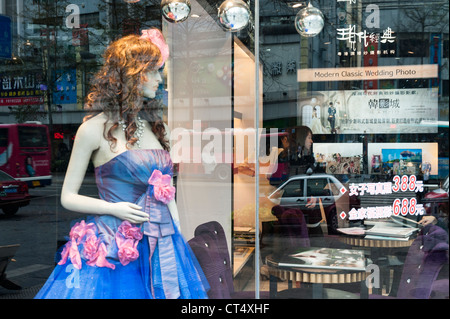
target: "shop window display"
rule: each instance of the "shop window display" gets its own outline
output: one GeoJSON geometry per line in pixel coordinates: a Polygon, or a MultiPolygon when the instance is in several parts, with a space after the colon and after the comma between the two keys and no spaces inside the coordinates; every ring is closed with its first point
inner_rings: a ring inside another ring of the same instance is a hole
{"type": "MultiPolygon", "coordinates": [[[[175,209],[170,209],[178,239],[183,237],[183,249],[190,252],[182,259],[190,262],[202,288],[201,297],[312,298],[448,298],[448,260],[443,259],[432,279],[425,283],[420,273],[412,273],[414,285],[429,285],[429,293],[409,295],[401,275],[409,272],[410,252],[421,258],[421,266],[428,266],[428,257],[448,254],[448,66],[448,1],[437,1],[427,4],[398,1],[347,0],[298,2],[286,1],[158,1],[18,1],[3,1],[0,6],[0,122],[8,124],[37,120],[48,127],[52,154],[52,185],[30,187],[31,201],[16,212],[23,220],[1,219],[0,246],[20,245],[1,280],[9,287],[34,288],[33,299],[58,263],[75,267],[65,274],[72,286],[79,271],[75,246],[65,246],[73,225],[91,231],[89,221],[82,225],[79,214],[60,204],[60,196],[65,202],[64,175],[70,176],[69,155],[61,157],[61,148],[76,156],[78,128],[89,110],[85,108],[95,75],[106,62],[105,49],[116,40],[155,27],[161,30],[171,51],[151,89],[153,114],[165,124],[155,127],[154,134],[163,128],[174,171],[160,169],[173,177],[175,209]],[[201,244],[213,238],[220,257],[227,261],[220,275],[213,272],[201,244]],[[48,225],[47,220],[57,220],[57,225],[36,228],[41,245],[34,247],[35,238],[15,234],[12,229],[34,225],[48,225]],[[364,251],[362,269],[344,269],[335,265],[352,264],[350,252],[364,251]],[[436,245],[419,255],[415,240],[432,238],[423,232],[428,229],[436,245]],[[228,290],[220,289],[213,276],[226,281],[228,290]],[[41,224],[33,210],[44,216],[41,224]],[[41,258],[31,258],[31,249],[41,258]],[[312,256],[322,262],[309,263],[312,256]],[[219,229],[221,234],[204,234],[219,229]],[[56,201],[45,201],[51,194],[56,201]]],[[[108,165],[120,170],[119,158],[131,166],[150,146],[135,132],[142,128],[148,137],[151,120],[143,116],[129,127],[129,119],[113,118],[119,131],[140,144],[140,150],[123,153],[108,165]]],[[[87,251],[78,244],[82,268],[131,268],[136,261],[149,258],[142,247],[146,232],[138,241],[139,258],[125,266],[106,253],[103,259],[85,259],[87,251]]],[[[94,178],[105,180],[96,157],[87,167],[81,192],[95,201],[109,194],[94,189],[94,178]]],[[[0,170],[13,167],[7,140],[0,147],[0,170]]],[[[38,172],[43,164],[38,150],[28,147],[30,171],[38,172]]],[[[0,287],[0,298],[15,291],[0,287]]],[[[129,225],[138,227],[140,220],[132,220],[129,225]]],[[[135,73],[130,80],[141,78],[135,73]]]]}

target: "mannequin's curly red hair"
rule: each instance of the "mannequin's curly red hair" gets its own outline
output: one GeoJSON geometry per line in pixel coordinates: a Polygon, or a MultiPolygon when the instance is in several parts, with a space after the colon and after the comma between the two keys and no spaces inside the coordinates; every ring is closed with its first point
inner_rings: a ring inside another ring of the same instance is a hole
{"type": "Polygon", "coordinates": [[[94,77],[91,83],[92,87],[86,98],[85,109],[92,113],[84,118],[84,122],[99,112],[103,112],[113,124],[106,132],[106,122],[104,136],[111,143],[111,150],[115,147],[117,140],[111,133],[118,127],[118,120],[123,119],[127,124],[126,132],[127,147],[133,146],[137,139],[132,136],[137,128],[135,121],[138,113],[150,123],[152,130],[165,150],[169,150],[168,142],[165,137],[166,132],[162,119],[157,115],[155,105],[158,101],[145,101],[141,93],[146,71],[157,70],[162,61],[161,53],[158,47],[149,41],[136,35],[128,35],[113,42],[109,45],[104,54],[104,64],[94,77]]]}

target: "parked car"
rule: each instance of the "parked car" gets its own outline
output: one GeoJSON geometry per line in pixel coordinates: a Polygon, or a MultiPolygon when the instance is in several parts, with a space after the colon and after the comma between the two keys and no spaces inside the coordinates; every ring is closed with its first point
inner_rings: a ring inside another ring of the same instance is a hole
{"type": "Polygon", "coordinates": [[[269,199],[279,203],[280,206],[286,208],[296,208],[302,211],[309,228],[317,227],[322,218],[319,202],[319,199],[322,203],[328,226],[328,234],[334,234],[338,232],[336,230],[339,226],[338,215],[343,211],[348,212],[353,208],[357,209],[360,208],[360,200],[358,196],[349,196],[348,190],[344,186],[334,175],[322,174],[309,174],[292,176],[272,193],[269,195],[269,199]]]}
{"type": "Polygon", "coordinates": [[[0,207],[6,215],[14,215],[19,209],[21,207],[28,205],[30,202],[30,196],[28,190],[28,186],[26,182],[17,180],[3,171],[0,171],[0,207]]]}

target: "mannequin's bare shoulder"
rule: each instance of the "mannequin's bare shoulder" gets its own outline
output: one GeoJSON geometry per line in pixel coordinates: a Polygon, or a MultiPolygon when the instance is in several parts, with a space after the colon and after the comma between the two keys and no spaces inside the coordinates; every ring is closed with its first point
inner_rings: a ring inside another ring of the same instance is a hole
{"type": "Polygon", "coordinates": [[[104,125],[107,120],[106,116],[102,113],[101,113],[89,119],[82,123],[78,129],[76,136],[78,142],[89,145],[92,150],[97,149],[100,144],[101,139],[103,135],[104,125]]]}

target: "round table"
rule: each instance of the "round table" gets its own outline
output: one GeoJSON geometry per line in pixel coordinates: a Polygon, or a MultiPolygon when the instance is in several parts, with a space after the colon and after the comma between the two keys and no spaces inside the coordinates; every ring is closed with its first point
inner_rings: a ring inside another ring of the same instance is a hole
{"type": "MultiPolygon", "coordinates": [[[[353,235],[339,236],[341,242],[351,246],[355,246],[369,248],[371,252],[371,256],[374,264],[378,265],[382,265],[381,258],[387,255],[384,249],[395,248],[406,248],[411,246],[414,241],[416,237],[413,236],[407,240],[383,239],[367,239],[363,236],[353,235]]],[[[394,265],[394,278],[392,283],[390,282],[390,278],[386,277],[390,274],[383,272],[382,277],[388,284],[387,285],[390,289],[390,295],[396,295],[396,283],[401,275],[401,267],[396,267],[400,265],[394,265]]],[[[372,292],[376,294],[381,294],[381,287],[379,288],[373,288],[372,292]]]]}
{"type": "Polygon", "coordinates": [[[292,289],[292,281],[312,284],[312,288],[311,292],[314,299],[321,299],[324,295],[333,296],[340,299],[338,296],[345,298],[360,298],[359,296],[346,292],[332,289],[324,290],[323,284],[339,284],[361,282],[361,298],[365,298],[368,297],[368,292],[365,280],[368,274],[364,271],[358,270],[324,269],[297,267],[292,267],[280,266],[278,261],[279,259],[277,255],[270,255],[266,257],[266,264],[268,265],[270,278],[270,294],[271,298],[276,298],[278,293],[277,288],[277,284],[278,278],[289,281],[289,289],[292,289]]]}
{"type": "Polygon", "coordinates": [[[410,239],[406,241],[399,240],[379,239],[366,239],[360,236],[339,236],[339,240],[344,243],[353,246],[365,247],[370,248],[395,248],[406,247],[410,247],[415,238],[410,239]]]}

